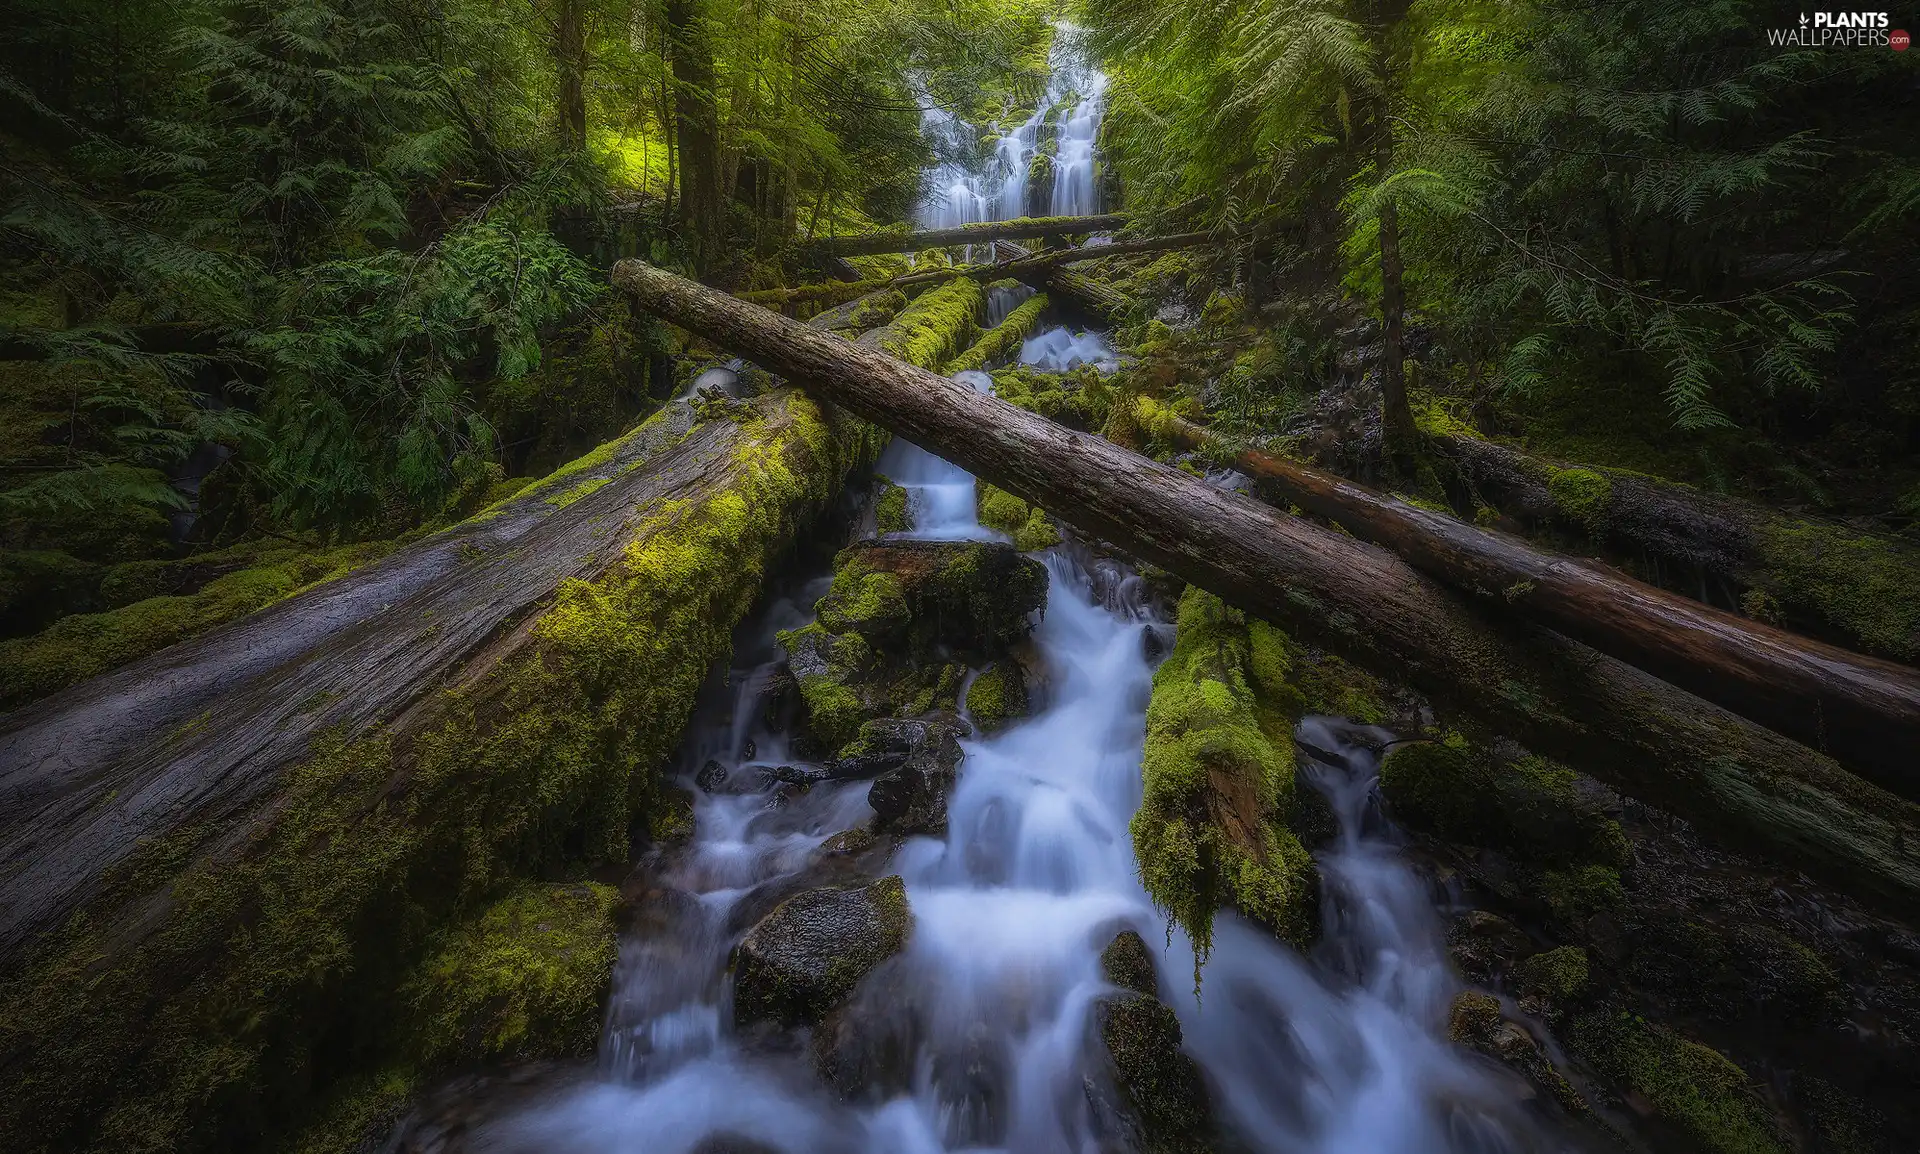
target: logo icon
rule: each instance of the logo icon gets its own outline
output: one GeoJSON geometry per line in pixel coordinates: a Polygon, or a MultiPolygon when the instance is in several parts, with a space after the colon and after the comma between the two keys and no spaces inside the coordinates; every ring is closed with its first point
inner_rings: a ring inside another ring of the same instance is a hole
{"type": "Polygon", "coordinates": [[[1896,52],[1904,52],[1910,47],[1910,34],[1905,30],[1897,29],[1891,31],[1888,35],[1889,46],[1896,52]]]}

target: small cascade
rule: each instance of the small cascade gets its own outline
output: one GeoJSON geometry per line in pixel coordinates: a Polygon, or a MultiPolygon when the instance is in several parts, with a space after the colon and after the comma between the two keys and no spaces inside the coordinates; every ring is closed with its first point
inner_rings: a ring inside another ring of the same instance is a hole
{"type": "Polygon", "coordinates": [[[1060,127],[1054,164],[1054,182],[1048,211],[1053,215],[1066,216],[1090,215],[1100,210],[1096,184],[1095,148],[1103,109],[1107,77],[1102,73],[1091,70],[1085,81],[1085,86],[1071,114],[1060,127]]]}

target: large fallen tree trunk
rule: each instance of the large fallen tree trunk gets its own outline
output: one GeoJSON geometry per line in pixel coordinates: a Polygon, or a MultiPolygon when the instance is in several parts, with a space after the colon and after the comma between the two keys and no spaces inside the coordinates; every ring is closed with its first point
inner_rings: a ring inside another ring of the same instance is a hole
{"type": "Polygon", "coordinates": [[[915,231],[889,231],[812,240],[806,246],[813,252],[841,256],[907,253],[1008,239],[1053,237],[1115,231],[1125,226],[1128,218],[1124,213],[1077,217],[1028,217],[963,225],[951,228],[915,231]]]}
{"type": "MultiPolygon", "coordinates": [[[[568,876],[627,859],[635,839],[676,812],[658,783],[701,685],[763,587],[765,573],[883,439],[872,427],[785,389],[744,402],[676,403],[633,432],[478,516],[264,610],[0,718],[0,1072],[0,1149],[264,1149],[349,1074],[404,1081],[431,1072],[408,992],[428,949],[522,878],[568,876]]],[[[923,346],[944,315],[956,329],[946,346],[963,345],[973,315],[953,308],[908,326],[923,346]]]]}
{"type": "Polygon", "coordinates": [[[1830,637],[1865,652],[1910,663],[1920,661],[1920,547],[1831,522],[1792,516],[1745,501],[1723,497],[1628,470],[1550,460],[1463,432],[1451,433],[1428,428],[1429,438],[1452,463],[1480,500],[1531,525],[1551,524],[1588,538],[1637,565],[1659,582],[1697,589],[1703,601],[1714,595],[1801,630],[1830,637]]]}
{"type": "Polygon", "coordinates": [[[1844,764],[1907,798],[1920,798],[1920,671],[1862,655],[1725,612],[1585,561],[1541,552],[1518,538],[1481,529],[1443,513],[1421,508],[1312,467],[1225,441],[1144,397],[1135,403],[1141,426],[1166,441],[1225,452],[1246,472],[1267,481],[1303,509],[1397,553],[1422,571],[1468,593],[1499,600],[1505,609],[1558,630],[1785,735],[1830,753],[1844,764]]]}
{"type": "Polygon", "coordinates": [[[616,265],[614,281],[642,307],[756,361],[1063,518],[1392,680],[1406,682],[1550,756],[1560,757],[1737,845],[1762,851],[1907,915],[1920,911],[1920,807],[1849,773],[1826,756],[1559,634],[1470,602],[1382,550],[1234,494],[1089,435],[1073,432],[994,398],[638,262],[616,265]]]}

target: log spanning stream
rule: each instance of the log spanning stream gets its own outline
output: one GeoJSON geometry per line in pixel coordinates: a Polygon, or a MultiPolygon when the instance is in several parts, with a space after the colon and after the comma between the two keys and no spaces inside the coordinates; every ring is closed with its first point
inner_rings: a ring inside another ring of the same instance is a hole
{"type": "MultiPolygon", "coordinates": [[[[730,951],[778,899],[819,881],[835,835],[872,820],[867,781],[821,781],[796,791],[775,771],[811,766],[768,721],[763,698],[783,659],[776,634],[806,625],[825,578],[801,584],[741,633],[727,687],[710,694],[683,749],[682,765],[696,799],[694,840],[656,868],[646,905],[623,944],[596,1077],[485,1123],[477,1145],[503,1151],[785,1152],[1110,1151],[1134,1148],[1101,1123],[1097,1000],[1114,992],[1101,953],[1119,930],[1136,930],[1155,956],[1159,997],[1178,1013],[1187,1050],[1204,1072],[1226,1149],[1337,1154],[1496,1152],[1566,1148],[1538,1127],[1517,1079],[1445,1041],[1446,1008],[1461,984],[1450,968],[1434,893],[1410,865],[1373,799],[1379,747],[1392,735],[1327,718],[1308,718],[1298,729],[1303,777],[1329,801],[1339,832],[1320,854],[1324,937],[1305,958],[1262,930],[1223,913],[1197,996],[1191,944],[1154,910],[1138,880],[1127,823],[1141,800],[1141,758],[1154,661],[1168,636],[1128,570],[1069,545],[1042,554],[1050,584],[1032,643],[1048,680],[1038,712],[998,734],[967,739],[944,835],[908,837],[881,870],[902,878],[913,923],[905,948],[843,1012],[885,1019],[868,1030],[903,1041],[886,1055],[893,1091],[851,1094],[825,1086],[805,1048],[735,1026],[730,951]]],[[[915,538],[946,540],[998,539],[976,519],[974,477],[921,449],[895,441],[879,468],[907,491],[915,538]]],[[[1043,111],[1002,143],[986,171],[943,170],[922,219],[935,225],[1019,215],[1027,206],[1010,171],[1025,173],[1043,111]]],[[[1084,68],[1061,68],[1047,101],[1083,94],[1064,126],[1055,189],[1089,197],[1072,208],[1090,212],[1100,80],[1084,68]]],[[[1052,328],[1028,340],[1020,360],[1042,370],[1113,359],[1102,335],[1052,328]]],[[[929,114],[929,131],[960,131],[943,113],[929,114]]],[[[984,390],[992,378],[971,372],[959,378],[984,390]]]]}

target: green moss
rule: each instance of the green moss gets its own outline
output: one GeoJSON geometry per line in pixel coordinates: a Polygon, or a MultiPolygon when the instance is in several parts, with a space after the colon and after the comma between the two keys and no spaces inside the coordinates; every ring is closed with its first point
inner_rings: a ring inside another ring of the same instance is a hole
{"type": "Polygon", "coordinates": [[[1556,469],[1548,479],[1548,492],[1557,510],[1562,517],[1585,528],[1590,535],[1598,536],[1604,528],[1613,498],[1612,483],[1605,475],[1587,468],[1556,469]]]}
{"type": "Polygon", "coordinates": [[[1576,1019],[1568,1035],[1575,1048],[1610,1083],[1641,1096],[1660,1119],[1674,1126],[1702,1149],[1717,1154],[1784,1154],[1787,1148],[1772,1115],[1742,1069],[1720,1053],[1625,1012],[1602,1010],[1576,1019]]]}
{"type": "Polygon", "coordinates": [[[495,505],[512,497],[536,482],[538,477],[508,477],[492,482],[480,499],[480,507],[486,507],[495,505]]]}
{"type": "Polygon", "coordinates": [[[974,679],[966,694],[966,706],[972,719],[984,732],[993,733],[1011,721],[1028,715],[1028,694],[1025,676],[1018,662],[1003,660],[991,666],[974,679]]]}
{"type": "Polygon", "coordinates": [[[1099,430],[1108,420],[1112,402],[1111,391],[1090,367],[1085,374],[1060,374],[1044,373],[1020,367],[1012,367],[992,371],[995,395],[1014,405],[1068,426],[1085,431],[1099,430]]]}
{"type": "Polygon", "coordinates": [[[1862,534],[1841,527],[1801,521],[1776,523],[1766,528],[1759,541],[1763,569],[1758,584],[1791,616],[1830,623],[1854,637],[1867,651],[1910,662],[1920,655],[1920,552],[1907,545],[1862,534]]]}
{"type": "Polygon", "coordinates": [[[1043,293],[1037,293],[1023,302],[1005,317],[1000,324],[987,331],[981,338],[945,366],[949,375],[960,371],[984,369],[990,364],[1010,358],[1018,352],[1022,344],[1038,325],[1040,317],[1048,306],[1048,297],[1043,293]]]}
{"type": "Polygon", "coordinates": [[[611,915],[619,894],[612,887],[595,883],[556,885],[535,883],[519,887],[485,909],[476,920],[450,930],[408,981],[404,992],[418,1023],[409,1036],[426,1064],[592,1053],[597,1040],[603,1005],[617,951],[617,937],[611,915]]]}
{"type": "MultiPolygon", "coordinates": [[[[1626,863],[1629,850],[1621,827],[1578,792],[1573,771],[1542,758],[1528,757],[1508,762],[1453,735],[1444,741],[1412,743],[1395,748],[1381,764],[1380,783],[1397,816],[1411,826],[1452,841],[1498,849],[1525,862],[1556,866],[1578,866],[1593,863],[1612,868],[1626,863]]],[[[1606,887],[1593,878],[1569,875],[1561,880],[1571,910],[1584,894],[1598,899],[1606,887]]],[[[1618,878],[1614,873],[1612,885],[1617,892],[1618,878]]]]}
{"type": "Polygon", "coordinates": [[[984,305],[984,293],[978,282],[968,277],[960,277],[923,293],[879,333],[879,346],[887,352],[912,364],[928,367],[944,364],[971,340],[984,305]]]}
{"type": "MultiPolygon", "coordinates": [[[[254,612],[309,587],[340,576],[391,551],[394,542],[371,542],[308,553],[278,551],[265,563],[214,578],[196,592],[179,596],[153,596],[108,612],[64,617],[36,636],[0,642],[0,710],[12,708],[110,670],[254,612]]],[[[135,588],[141,580],[155,580],[155,566],[179,563],[138,563],[107,574],[117,591],[135,588]]]]}
{"type": "Polygon", "coordinates": [[[819,603],[820,624],[833,633],[856,632],[871,635],[891,633],[904,629],[910,614],[905,588],[899,576],[886,572],[859,573],[849,582],[836,578],[833,591],[819,603]]]}
{"type": "Polygon", "coordinates": [[[388,1067],[420,1048],[409,1030],[415,972],[450,941],[525,877],[627,859],[632,830],[656,805],[658,778],[713,663],[728,652],[732,628],[759,596],[765,569],[878,439],[862,426],[831,427],[809,400],[796,394],[784,400],[783,416],[740,433],[732,486],[652,507],[621,557],[598,579],[565,581],[526,639],[480,677],[421,702],[406,733],[333,733],[284,773],[272,806],[231,825],[217,816],[187,822],[128,861],[63,929],[48,935],[0,988],[0,1035],[16,1061],[0,1111],[8,1149],[99,1148],[134,1151],[239,1148],[294,1127],[316,1100],[354,1073],[388,1067]]]}
{"type": "Polygon", "coordinates": [[[875,506],[876,530],[883,534],[911,531],[912,523],[907,491],[887,478],[878,477],[879,491],[875,506]]]}
{"type": "Polygon", "coordinates": [[[1284,821],[1295,789],[1291,723],[1259,688],[1251,668],[1253,648],[1246,619],[1212,595],[1191,586],[1181,598],[1174,650],[1156,673],[1148,714],[1144,763],[1145,795],[1131,827],[1142,880],[1153,900],[1189,933],[1202,960],[1210,946],[1213,912],[1227,902],[1297,943],[1311,938],[1316,880],[1311,859],[1284,821]]]}
{"type": "Polygon", "coordinates": [[[546,503],[560,508],[564,508],[589,495],[610,483],[614,478],[605,476],[591,478],[569,488],[563,492],[546,497],[546,503]]]}
{"type": "Polygon", "coordinates": [[[1595,914],[1620,908],[1626,903],[1619,870],[1606,865],[1586,864],[1562,870],[1546,870],[1539,877],[1539,893],[1553,916],[1564,924],[1576,925],[1595,914]]]}
{"type": "Polygon", "coordinates": [[[1586,952],[1582,947],[1569,945],[1534,955],[1521,963],[1514,972],[1517,983],[1524,992],[1546,996],[1558,1002],[1573,1000],[1584,992],[1590,980],[1589,960],[1586,952]]]}

